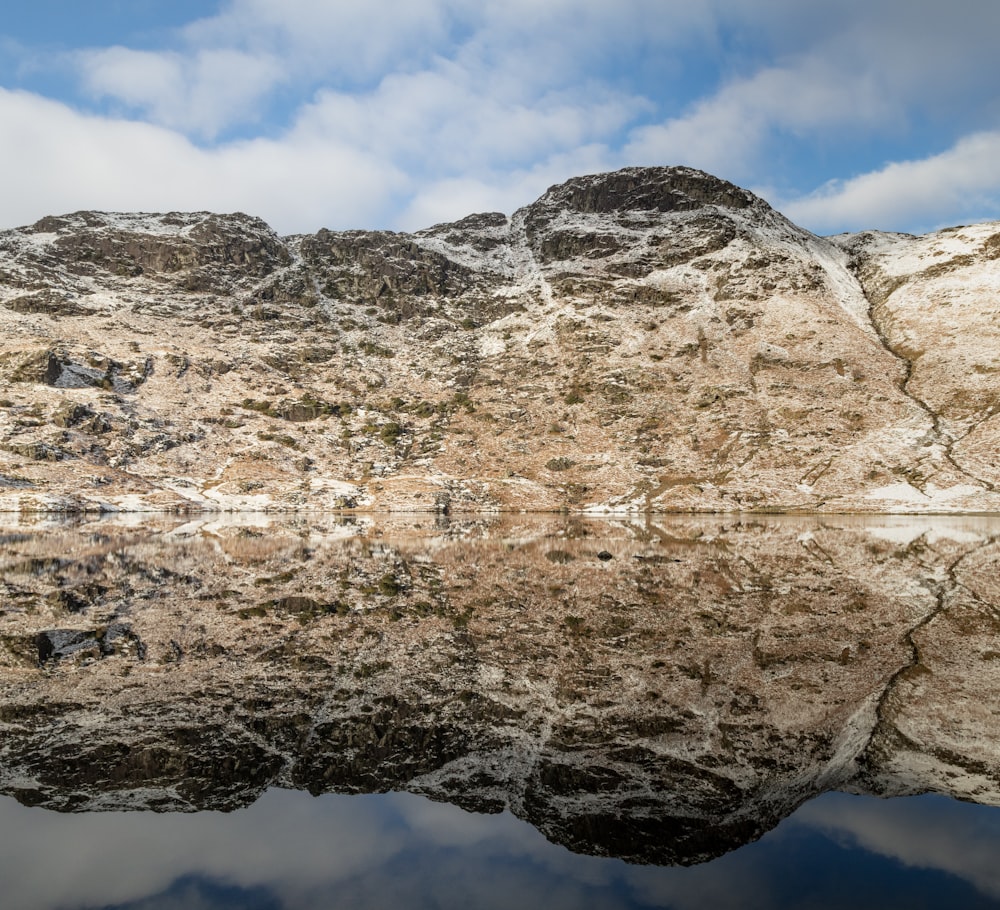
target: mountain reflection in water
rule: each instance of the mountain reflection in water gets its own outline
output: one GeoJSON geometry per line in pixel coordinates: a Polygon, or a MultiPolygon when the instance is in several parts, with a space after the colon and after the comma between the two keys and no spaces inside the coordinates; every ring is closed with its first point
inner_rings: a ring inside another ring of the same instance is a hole
{"type": "MultiPolygon", "coordinates": [[[[378,813],[445,812],[458,840],[499,837],[531,857],[543,842],[517,819],[575,852],[659,865],[701,863],[754,841],[812,797],[831,790],[884,796],[934,792],[994,806],[1000,799],[1000,522],[975,518],[904,519],[693,517],[631,523],[511,516],[436,523],[432,515],[344,522],[332,515],[281,518],[265,516],[178,522],[26,522],[0,530],[0,791],[22,804],[71,812],[130,809],[312,812],[321,803],[287,791],[357,794],[404,790],[480,813],[505,813],[488,819],[408,796],[384,797],[374,817],[312,840],[304,849],[330,861],[362,850],[364,825],[374,825],[385,847],[400,835],[378,813]]],[[[997,897],[992,868],[955,833],[922,842],[913,822],[894,827],[884,819],[925,802],[873,803],[839,794],[814,801],[752,849],[774,850],[804,826],[826,845],[856,843],[909,865],[954,873],[984,902],[997,897]]],[[[53,816],[8,803],[3,812],[4,839],[53,817],[80,831],[194,824],[191,817],[130,815],[53,816]]],[[[700,894],[718,878],[707,870],[652,870],[615,864],[614,881],[696,882],[700,894]]],[[[233,869],[186,879],[174,868],[158,887],[244,887],[233,869]]],[[[687,905],[677,893],[629,897],[608,883],[607,906],[687,905]]],[[[154,891],[80,898],[80,906],[128,902],[154,891]]],[[[253,906],[247,893],[229,903],[221,890],[214,906],[253,906]]],[[[259,906],[282,906],[260,880],[259,906]]],[[[739,871],[743,850],[719,861],[739,871]]],[[[402,873],[399,902],[414,905],[402,873]]],[[[556,863],[585,863],[558,850],[556,863]]]]}

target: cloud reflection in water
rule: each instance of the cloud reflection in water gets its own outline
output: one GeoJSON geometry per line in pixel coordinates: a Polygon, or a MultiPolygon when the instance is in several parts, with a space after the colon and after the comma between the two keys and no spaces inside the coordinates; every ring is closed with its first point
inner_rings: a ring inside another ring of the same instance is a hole
{"type": "Polygon", "coordinates": [[[205,812],[190,814],[120,813],[59,814],[0,799],[0,868],[7,906],[36,910],[99,908],[119,910],[204,910],[237,907],[253,910],[305,910],[322,907],[505,908],[543,906],[552,910],[578,908],[776,908],[999,906],[1000,876],[994,864],[1000,845],[1000,818],[996,810],[929,796],[885,801],[831,793],[814,800],[759,841],[709,863],[688,868],[630,866],[622,861],[571,854],[508,813],[481,816],[410,794],[311,797],[294,791],[270,790],[252,807],[231,813],[205,812]]]}

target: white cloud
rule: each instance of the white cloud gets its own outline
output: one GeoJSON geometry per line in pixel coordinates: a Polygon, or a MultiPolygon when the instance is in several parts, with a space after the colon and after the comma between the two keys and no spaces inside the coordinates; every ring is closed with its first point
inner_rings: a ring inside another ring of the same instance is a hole
{"type": "Polygon", "coordinates": [[[897,860],[908,866],[945,871],[964,880],[985,894],[1000,898],[1000,872],[996,860],[1000,839],[1000,831],[996,823],[996,809],[974,806],[944,799],[910,798],[884,802],[841,795],[808,804],[799,810],[798,820],[835,836],[845,837],[865,849],[897,860]]]}
{"type": "MultiPolygon", "coordinates": [[[[280,8],[257,0],[233,0],[221,14],[189,25],[177,49],[145,51],[116,47],[79,52],[73,57],[89,97],[112,102],[102,117],[86,116],[25,94],[0,98],[47,150],[39,159],[28,159],[11,143],[3,152],[10,173],[56,175],[28,194],[13,188],[6,216],[13,223],[72,208],[237,208],[261,215],[282,231],[351,226],[418,227],[490,207],[510,212],[556,180],[578,173],[566,168],[607,169],[621,163],[607,148],[615,135],[651,108],[648,100],[581,75],[613,38],[658,30],[660,18],[639,16],[664,7],[653,0],[628,0],[631,10],[616,12],[597,0],[558,0],[542,8],[522,2],[484,6],[461,0],[380,1],[374,6],[297,0],[280,8]],[[185,136],[210,140],[261,115],[278,89],[294,100],[284,128],[271,125],[269,138],[195,146],[185,136]]],[[[701,18],[676,13],[689,7],[673,2],[677,35],[701,18]]]]}
{"type": "Polygon", "coordinates": [[[0,820],[5,831],[18,831],[17,838],[7,838],[0,860],[6,905],[30,910],[61,906],[96,906],[136,900],[159,892],[184,875],[206,875],[245,887],[268,885],[292,898],[312,888],[327,886],[379,867],[403,848],[405,832],[383,820],[362,798],[353,798],[357,811],[351,812],[351,797],[314,799],[305,794],[269,791],[251,808],[237,813],[100,813],[69,815],[24,808],[9,798],[0,799],[0,820]]]}
{"type": "Polygon", "coordinates": [[[786,201],[781,208],[791,219],[815,231],[839,231],[872,228],[890,230],[916,224],[931,228],[943,226],[949,222],[1000,218],[1000,130],[965,136],[947,151],[924,159],[891,163],[878,170],[841,181],[832,181],[810,196],[786,201]]]}
{"type": "Polygon", "coordinates": [[[373,92],[357,94],[329,91],[320,93],[315,102],[302,110],[295,131],[322,139],[335,138],[370,153],[409,165],[413,170],[432,175],[449,174],[480,175],[496,167],[515,167],[537,162],[551,155],[588,144],[614,134],[643,108],[643,101],[606,92],[585,97],[567,93],[540,96],[532,106],[500,97],[481,84],[476,76],[455,65],[443,65],[437,70],[387,77],[373,92]]]}
{"type": "Polygon", "coordinates": [[[529,169],[513,171],[502,170],[481,177],[445,178],[422,183],[396,220],[400,230],[414,230],[444,222],[453,221],[472,213],[498,211],[509,215],[516,209],[535,200],[549,187],[575,176],[612,170],[619,165],[617,157],[605,146],[596,144],[575,148],[570,152],[554,155],[529,169]]]}
{"type": "Polygon", "coordinates": [[[863,75],[844,78],[820,59],[806,59],[785,67],[762,69],[750,77],[730,83],[713,96],[697,103],[689,113],[661,124],[637,128],[623,151],[627,159],[638,163],[682,163],[738,178],[755,173],[762,157],[777,132],[802,135],[829,132],[847,125],[880,128],[895,115],[871,77],[863,75]]]}
{"type": "Polygon", "coordinates": [[[7,224],[77,207],[243,209],[265,217],[283,231],[335,226],[411,228],[489,208],[509,212],[555,181],[580,173],[632,164],[691,164],[744,184],[775,186],[806,226],[900,225],[910,215],[934,224],[972,210],[989,214],[997,191],[989,163],[970,151],[978,136],[958,143],[940,171],[915,160],[828,187],[803,199],[789,189],[835,141],[841,161],[850,145],[892,136],[901,144],[922,116],[946,125],[951,138],[1000,125],[1000,106],[992,89],[1000,70],[992,45],[1000,7],[959,0],[945,7],[927,0],[843,1],[818,6],[785,0],[572,0],[481,2],[470,0],[287,0],[229,0],[218,12],[172,33],[160,49],[95,48],[70,55],[82,94],[96,102],[104,116],[89,116],[8,91],[0,105],[15,112],[1,137],[7,224]],[[993,104],[995,122],[983,122],[983,109],[993,104]],[[783,161],[795,163],[795,177],[786,178],[783,161]],[[36,158],[24,153],[33,142],[41,151],[36,158]],[[701,71],[701,83],[689,82],[691,70],[701,71]]]}
{"type": "Polygon", "coordinates": [[[77,56],[85,90],[95,97],[108,97],[144,113],[153,122],[211,138],[226,127],[253,117],[261,100],[282,81],[284,71],[278,60],[267,55],[255,56],[229,49],[203,50],[189,57],[173,52],[134,51],[123,47],[82,52],[77,56]]]}
{"type": "Polygon", "coordinates": [[[379,78],[388,70],[407,69],[426,61],[448,41],[454,15],[470,4],[459,0],[368,0],[364,4],[345,0],[284,0],[279,4],[269,0],[231,0],[218,15],[198,20],[184,29],[184,37],[192,48],[242,48],[253,54],[278,54],[290,70],[299,74],[336,74],[357,83],[379,78]]]}
{"type": "Polygon", "coordinates": [[[608,149],[608,139],[645,108],[642,99],[614,95],[606,90],[583,97],[573,92],[551,93],[530,106],[489,91],[488,85],[456,64],[440,64],[436,70],[388,77],[372,92],[354,95],[325,91],[301,113],[290,138],[305,137],[320,144],[334,139],[413,177],[413,192],[392,222],[395,227],[414,229],[481,211],[499,210],[507,213],[537,197],[548,185],[576,174],[618,167],[620,159],[608,149]]]}
{"type": "Polygon", "coordinates": [[[255,122],[279,85],[296,94],[300,104],[317,88],[342,95],[385,93],[399,80],[441,95],[428,81],[437,78],[476,86],[477,96],[543,110],[553,92],[581,97],[621,94],[593,76],[608,61],[618,65],[625,48],[675,45],[693,33],[704,32],[710,19],[703,6],[672,0],[625,0],[613,7],[602,0],[552,0],[544,5],[517,0],[502,4],[451,0],[377,0],[364,4],[315,0],[290,0],[279,5],[265,0],[233,0],[218,15],[199,20],[182,29],[175,48],[144,52],[121,47],[91,49],[74,55],[85,88],[93,97],[110,99],[138,111],[155,122],[210,139],[236,123],[255,122]]]}
{"type": "Polygon", "coordinates": [[[280,53],[292,67],[344,76],[354,83],[375,82],[389,72],[410,72],[428,67],[435,58],[447,58],[467,64],[473,59],[487,63],[492,71],[502,66],[505,57],[514,59],[523,81],[546,71],[559,83],[591,70],[600,57],[615,57],[623,47],[651,41],[663,46],[677,45],[692,35],[709,31],[715,18],[710,4],[680,0],[624,0],[612,5],[603,0],[506,0],[502,3],[477,0],[371,0],[363,5],[345,0],[287,0],[280,5],[267,0],[231,0],[218,15],[199,20],[184,30],[185,39],[194,47],[239,47],[254,52],[280,53]],[[530,59],[529,73],[523,64],[530,59]]]}
{"type": "Polygon", "coordinates": [[[6,905],[35,910],[59,906],[100,906],[134,901],[139,905],[174,906],[151,901],[180,880],[199,877],[246,889],[260,888],[289,910],[334,906],[373,908],[474,906],[499,910],[513,905],[534,906],[542,894],[549,909],[564,910],[585,906],[620,908],[627,902],[614,894],[588,893],[587,886],[607,886],[613,880],[618,863],[574,855],[545,841],[540,833],[508,813],[490,816],[469,814],[453,806],[405,793],[374,796],[321,796],[270,790],[249,808],[232,813],[169,814],[108,812],[72,815],[24,808],[9,798],[0,799],[0,822],[7,831],[18,831],[0,854],[0,868],[6,905]]]}
{"type": "MultiPolygon", "coordinates": [[[[608,150],[608,140],[646,108],[648,102],[599,87],[547,92],[530,104],[496,91],[485,74],[439,60],[432,69],[389,76],[364,93],[324,90],[298,111],[290,127],[277,136],[198,147],[174,129],[109,116],[86,115],[29,93],[0,91],[0,112],[9,128],[0,137],[0,160],[5,161],[5,215],[10,225],[34,220],[45,214],[83,208],[143,210],[178,209],[244,210],[265,218],[281,232],[313,231],[321,227],[420,227],[490,208],[509,212],[533,199],[550,184],[578,173],[614,168],[621,160],[608,150]]],[[[187,73],[183,58],[114,49],[91,58],[92,87],[116,91],[124,102],[155,108],[157,120],[169,124],[185,119],[210,127],[257,91],[252,84],[243,96],[229,99],[206,88],[205,66],[187,73]]]]}
{"type": "Polygon", "coordinates": [[[0,195],[4,200],[4,219],[11,225],[31,222],[44,215],[82,209],[153,211],[189,210],[244,211],[266,218],[280,232],[315,230],[320,226],[351,227],[387,220],[394,196],[408,187],[408,179],[390,164],[334,140],[294,134],[277,140],[256,139],[204,150],[165,128],[110,118],[82,115],[65,106],[27,93],[0,90],[0,120],[6,126],[0,134],[0,195]]]}

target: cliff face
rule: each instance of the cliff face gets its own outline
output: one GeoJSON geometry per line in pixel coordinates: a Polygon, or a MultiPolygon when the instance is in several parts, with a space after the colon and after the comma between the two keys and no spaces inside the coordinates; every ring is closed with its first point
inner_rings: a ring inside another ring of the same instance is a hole
{"type": "Polygon", "coordinates": [[[280,238],[259,220],[242,215],[77,213],[0,234],[0,507],[7,509],[542,509],[654,511],[760,509],[849,510],[991,510],[1000,507],[995,410],[1000,378],[992,305],[1000,280],[1000,225],[980,225],[917,238],[874,233],[822,240],[795,226],[751,193],[689,168],[636,168],[570,180],[512,216],[484,214],[410,234],[352,231],[280,238]]]}
{"type": "Polygon", "coordinates": [[[939,518],[881,524],[837,517],[752,521],[686,518],[632,524],[521,517],[491,522],[343,524],[315,517],[309,522],[236,526],[209,519],[151,528],[98,521],[74,527],[26,523],[3,529],[0,567],[0,791],[28,804],[73,811],[143,808],[165,811],[224,810],[251,803],[270,785],[322,793],[409,790],[487,813],[508,809],[574,850],[658,863],[698,862],[753,840],[808,798],[829,788],[891,794],[934,791],[991,804],[1000,804],[1000,672],[996,646],[1000,549],[995,521],[939,518]]]}

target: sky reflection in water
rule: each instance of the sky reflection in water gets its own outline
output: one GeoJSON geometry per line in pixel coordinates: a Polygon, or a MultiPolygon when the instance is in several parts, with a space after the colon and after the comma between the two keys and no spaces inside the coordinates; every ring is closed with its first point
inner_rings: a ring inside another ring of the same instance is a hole
{"type": "Polygon", "coordinates": [[[581,856],[547,842],[541,834],[509,814],[478,815],[410,794],[314,797],[293,791],[269,790],[254,806],[228,814],[209,812],[190,814],[116,813],[64,814],[22,807],[11,799],[0,800],[0,868],[7,906],[21,908],[109,908],[159,910],[240,907],[267,910],[331,907],[384,908],[577,908],[789,908],[1000,907],[1000,812],[931,795],[886,801],[831,792],[813,800],[762,839],[710,863],[688,868],[632,866],[618,860],[581,856]]]}

